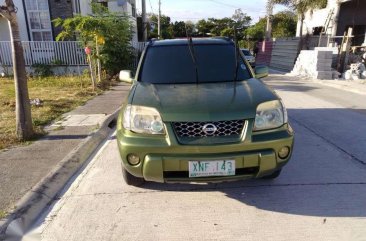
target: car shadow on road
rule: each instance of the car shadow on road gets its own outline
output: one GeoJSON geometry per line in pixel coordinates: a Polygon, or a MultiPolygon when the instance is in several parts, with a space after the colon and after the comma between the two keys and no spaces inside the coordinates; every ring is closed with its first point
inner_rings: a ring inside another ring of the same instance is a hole
{"type": "Polygon", "coordinates": [[[366,161],[365,139],[366,127],[365,123],[366,117],[357,110],[343,109],[289,109],[291,123],[296,133],[295,147],[292,159],[284,169],[280,177],[274,180],[255,179],[232,182],[212,184],[169,184],[147,183],[142,188],[158,191],[176,192],[179,199],[179,192],[222,192],[228,197],[247,205],[263,210],[290,214],[323,217],[366,217],[366,161]]]}
{"type": "Polygon", "coordinates": [[[265,79],[265,83],[272,88],[276,90],[282,91],[301,92],[306,92],[318,89],[320,89],[314,85],[309,81],[305,82],[295,81],[290,78],[283,79],[286,77],[282,76],[281,75],[281,79],[276,79],[275,75],[273,78],[271,75],[271,78],[267,78],[265,79]]]}
{"type": "Polygon", "coordinates": [[[179,195],[178,192],[222,192],[228,197],[240,202],[246,205],[255,207],[262,210],[298,215],[326,217],[366,217],[366,187],[366,183],[314,183],[310,184],[294,183],[281,183],[276,180],[272,181],[264,180],[246,180],[228,183],[212,184],[167,184],[147,183],[142,187],[145,189],[174,192],[177,192],[177,199],[179,195]]]}
{"type": "Polygon", "coordinates": [[[306,92],[314,90],[319,88],[309,86],[304,84],[291,84],[289,83],[285,85],[283,85],[283,82],[277,82],[279,83],[273,82],[267,82],[268,85],[277,90],[282,91],[300,92],[306,92]]]}

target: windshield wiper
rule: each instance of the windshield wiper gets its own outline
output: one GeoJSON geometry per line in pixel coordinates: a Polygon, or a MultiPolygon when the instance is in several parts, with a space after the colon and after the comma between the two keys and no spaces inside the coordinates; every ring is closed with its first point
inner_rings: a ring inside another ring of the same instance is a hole
{"type": "Polygon", "coordinates": [[[194,49],[192,37],[189,33],[188,35],[188,30],[186,24],[185,26],[186,32],[188,43],[189,49],[192,59],[195,69],[196,80],[196,84],[200,83],[199,82],[198,67],[195,54],[194,49]]]}
{"type": "Polygon", "coordinates": [[[236,84],[238,75],[239,61],[239,56],[238,58],[239,52],[238,43],[237,34],[237,30],[238,29],[234,28],[234,37],[235,53],[235,61],[236,65],[235,66],[234,81],[236,84]]]}

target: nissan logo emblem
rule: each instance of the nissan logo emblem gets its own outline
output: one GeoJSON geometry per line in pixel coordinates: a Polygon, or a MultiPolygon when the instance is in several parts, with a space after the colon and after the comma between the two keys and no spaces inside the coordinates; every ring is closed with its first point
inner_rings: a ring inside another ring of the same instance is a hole
{"type": "Polygon", "coordinates": [[[217,127],[213,124],[211,123],[207,123],[209,124],[204,125],[202,129],[203,132],[208,135],[212,135],[217,131],[217,127]]]}

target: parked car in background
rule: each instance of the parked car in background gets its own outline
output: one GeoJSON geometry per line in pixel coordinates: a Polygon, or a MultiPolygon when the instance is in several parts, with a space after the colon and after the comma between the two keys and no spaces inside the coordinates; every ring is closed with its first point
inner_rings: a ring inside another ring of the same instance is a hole
{"type": "Polygon", "coordinates": [[[148,43],[141,57],[135,78],[131,76],[131,71],[125,70],[120,72],[120,80],[132,84],[129,95],[122,104],[117,123],[117,141],[122,164],[122,173],[127,185],[141,185],[144,181],[167,182],[212,182],[244,179],[249,178],[276,178],[280,173],[283,166],[289,161],[293,147],[294,133],[288,122],[286,109],[277,94],[261,81],[257,79],[268,75],[268,67],[250,68],[242,55],[236,50],[234,42],[225,38],[210,38],[206,39],[184,39],[152,41],[148,43]]]}
{"type": "Polygon", "coordinates": [[[254,69],[255,66],[255,62],[256,60],[255,58],[252,54],[249,49],[241,49],[241,50],[244,55],[246,59],[254,69]]]}

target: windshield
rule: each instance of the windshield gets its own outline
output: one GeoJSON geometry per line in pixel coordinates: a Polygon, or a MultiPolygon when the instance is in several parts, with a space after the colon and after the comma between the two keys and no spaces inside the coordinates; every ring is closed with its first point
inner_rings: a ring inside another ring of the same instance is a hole
{"type": "MultiPolygon", "coordinates": [[[[142,68],[139,81],[157,84],[168,84],[172,83],[176,84],[183,83],[196,83],[196,78],[195,67],[189,49],[188,45],[171,45],[169,46],[157,46],[148,48],[142,68]]],[[[209,45],[195,45],[193,46],[198,68],[198,82],[201,83],[224,82],[234,81],[236,65],[235,50],[234,46],[228,44],[222,45],[209,45]]],[[[239,55],[239,63],[237,80],[243,80],[251,78],[249,71],[239,55]]]]}
{"type": "Polygon", "coordinates": [[[249,50],[243,49],[242,51],[245,56],[252,56],[252,55],[249,50]]]}

